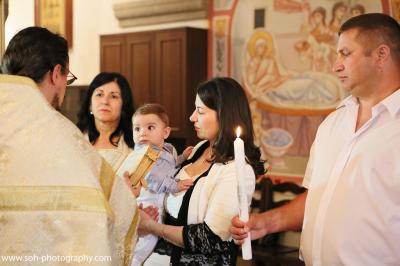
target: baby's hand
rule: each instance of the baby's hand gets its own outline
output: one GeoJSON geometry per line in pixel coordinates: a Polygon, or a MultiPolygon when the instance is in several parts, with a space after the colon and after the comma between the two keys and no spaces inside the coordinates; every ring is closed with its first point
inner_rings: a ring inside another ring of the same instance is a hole
{"type": "Polygon", "coordinates": [[[176,183],[178,183],[178,186],[179,192],[189,189],[193,184],[193,181],[190,179],[186,179],[184,180],[180,180],[176,183]]]}
{"type": "Polygon", "coordinates": [[[189,146],[183,151],[182,155],[186,161],[187,157],[188,158],[192,151],[194,147],[193,146],[189,146]]]}

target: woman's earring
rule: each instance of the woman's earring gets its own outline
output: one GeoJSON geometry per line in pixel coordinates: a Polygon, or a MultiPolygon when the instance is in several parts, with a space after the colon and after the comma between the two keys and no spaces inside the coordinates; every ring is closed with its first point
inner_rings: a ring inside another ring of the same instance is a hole
{"type": "Polygon", "coordinates": [[[93,115],[93,113],[94,112],[90,111],[90,114],[93,115]]]}

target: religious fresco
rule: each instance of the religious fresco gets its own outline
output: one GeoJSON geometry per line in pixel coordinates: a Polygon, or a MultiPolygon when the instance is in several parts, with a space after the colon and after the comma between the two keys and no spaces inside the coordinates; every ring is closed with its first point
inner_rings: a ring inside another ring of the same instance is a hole
{"type": "MultiPolygon", "coordinates": [[[[228,75],[240,81],[246,90],[251,105],[257,141],[265,157],[269,159],[273,169],[279,169],[289,172],[291,167],[298,168],[293,172],[294,176],[303,174],[311,146],[320,123],[347,95],[331,70],[336,57],[337,33],[342,23],[351,16],[373,12],[384,12],[389,13],[389,9],[395,7],[394,1],[384,0],[343,1],[333,0],[235,0],[228,3],[231,17],[229,32],[223,32],[231,46],[225,48],[228,52],[228,67],[218,66],[228,75]]],[[[218,26],[214,20],[212,32],[218,32],[218,26]]],[[[214,63],[221,62],[215,54],[211,58],[214,63]]],[[[219,45],[217,37],[211,40],[213,46],[219,45]]],[[[221,75],[214,69],[210,72],[210,76],[221,75]]],[[[216,18],[219,11],[211,12],[211,17],[216,18]]]]}
{"type": "Polygon", "coordinates": [[[306,40],[295,43],[293,48],[297,48],[300,42],[302,47],[307,45],[310,51],[306,56],[302,54],[305,51],[299,51],[300,60],[305,64],[310,63],[307,71],[297,71],[289,69],[281,63],[277,54],[273,47],[274,39],[270,33],[264,29],[256,29],[247,42],[242,73],[242,81],[248,93],[264,105],[279,109],[299,111],[306,109],[315,110],[331,110],[335,108],[345,96],[338,80],[329,73],[329,69],[333,62],[328,62],[328,55],[334,54],[334,48],[325,44],[317,43],[315,39],[311,36],[306,40]],[[309,44],[303,44],[303,42],[309,43],[313,42],[316,47],[314,48],[309,44]],[[318,46],[326,46],[323,50],[318,46]],[[328,51],[324,55],[324,51],[328,51]]]}

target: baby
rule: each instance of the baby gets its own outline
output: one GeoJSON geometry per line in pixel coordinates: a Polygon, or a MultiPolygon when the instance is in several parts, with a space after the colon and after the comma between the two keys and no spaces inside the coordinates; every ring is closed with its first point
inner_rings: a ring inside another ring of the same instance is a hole
{"type": "MultiPolygon", "coordinates": [[[[164,140],[169,136],[171,129],[169,126],[169,119],[163,107],[158,104],[145,104],[137,109],[132,118],[133,126],[133,134],[135,145],[149,145],[160,152],[160,156],[157,160],[152,168],[145,178],[147,182],[147,188],[141,187],[139,196],[137,198],[138,204],[143,204],[143,208],[151,205],[156,206],[159,210],[159,222],[162,222],[163,206],[165,193],[175,193],[186,190],[193,185],[192,180],[185,180],[175,181],[174,176],[176,171],[176,167],[180,165],[183,161],[187,159],[194,147],[187,147],[184,151],[182,155],[178,157],[175,148],[164,140]]],[[[153,235],[148,235],[140,237],[135,249],[131,266],[142,265],[144,261],[152,252],[157,242],[157,237],[153,235]]]]}

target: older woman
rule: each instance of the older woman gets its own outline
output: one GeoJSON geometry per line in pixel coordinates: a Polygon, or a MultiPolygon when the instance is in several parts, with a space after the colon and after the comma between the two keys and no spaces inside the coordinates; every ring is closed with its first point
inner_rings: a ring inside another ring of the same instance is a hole
{"type": "Polygon", "coordinates": [[[131,117],[132,117],[134,110],[131,91],[129,84],[125,77],[118,73],[108,72],[102,72],[97,75],[90,84],[78,115],[78,121],[77,125],[81,131],[85,133],[89,140],[102,156],[108,161],[115,171],[117,170],[123,161],[134,146],[131,117]]]}
{"type": "Polygon", "coordinates": [[[144,265],[199,265],[236,265],[237,249],[232,240],[229,231],[230,219],[239,213],[238,186],[235,168],[233,145],[235,137],[235,127],[240,126],[243,131],[242,137],[245,144],[245,152],[247,159],[245,170],[245,191],[250,203],[255,186],[255,174],[259,175],[265,172],[263,163],[260,159],[260,149],[254,145],[250,108],[243,89],[235,80],[228,78],[216,78],[202,84],[198,87],[194,111],[190,118],[193,123],[198,137],[203,140],[194,149],[192,157],[183,164],[176,177],[180,179],[190,179],[194,180],[194,185],[187,191],[168,195],[164,206],[167,212],[165,224],[159,224],[143,215],[145,231],[161,237],[153,253],[144,265]]]}

